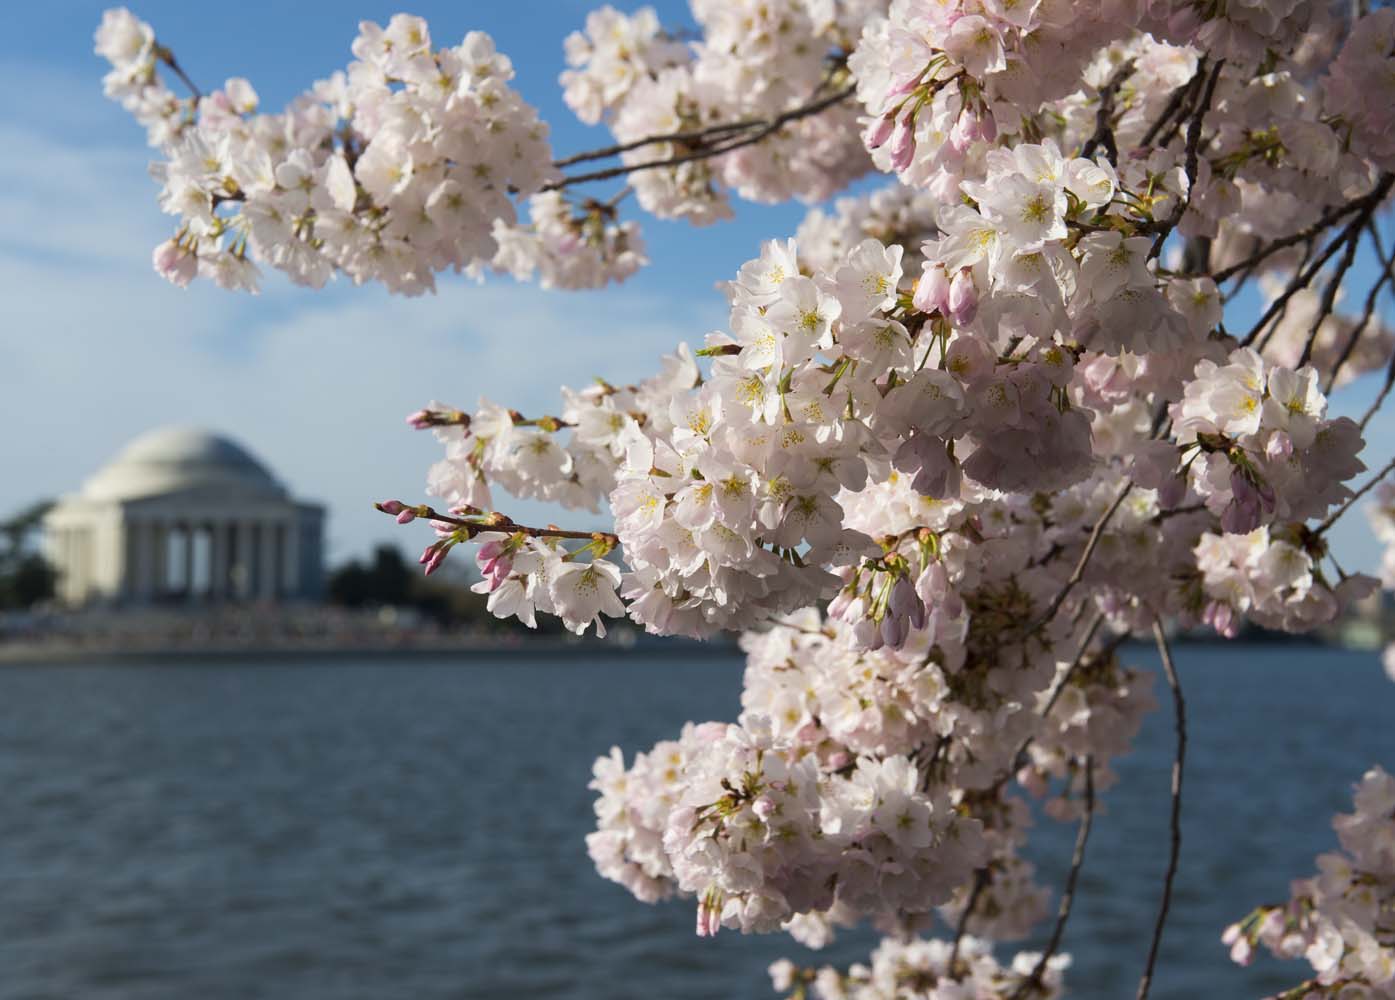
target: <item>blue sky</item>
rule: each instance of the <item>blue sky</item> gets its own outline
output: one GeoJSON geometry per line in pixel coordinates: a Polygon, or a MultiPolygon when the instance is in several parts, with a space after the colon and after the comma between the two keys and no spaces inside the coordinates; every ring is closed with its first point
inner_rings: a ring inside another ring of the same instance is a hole
{"type": "MultiPolygon", "coordinates": [[[[12,4],[0,42],[0,190],[0,513],[74,489],[126,441],[160,423],[196,424],[228,433],[260,456],[297,494],[328,503],[331,559],[347,558],[384,539],[417,547],[424,533],[395,528],[369,504],[383,497],[420,498],[426,468],[439,454],[432,439],[406,429],[403,416],[432,398],[469,407],[482,392],[526,411],[554,410],[557,386],[603,375],[616,382],[641,377],[681,338],[694,343],[726,320],[723,299],[712,287],[758,251],[760,240],[792,234],[804,207],[741,205],[737,221],[706,228],[641,219],[654,263],[621,288],[589,293],[544,292],[500,278],[481,286],[447,278],[434,298],[405,299],[339,282],[321,294],[296,289],[268,274],[260,297],[239,296],[198,285],[182,292],[164,283],[149,268],[150,249],[170,232],[145,169],[151,156],[140,129],[100,93],[104,65],[90,50],[103,3],[12,4]]],[[[132,6],[206,89],[236,74],[250,79],[268,110],[349,61],[349,45],[362,18],[385,22],[400,6],[380,3],[179,3],[164,0],[132,6]]],[[[470,3],[416,2],[409,9],[428,18],[436,42],[455,42],[469,29],[487,30],[516,64],[518,88],[550,124],[558,155],[606,144],[607,132],[578,124],[561,100],[562,40],[596,4],[583,0],[470,3]]],[[[1360,518],[1337,531],[1338,555],[1350,569],[1374,567],[1379,555],[1360,518]]],[[[1376,467],[1394,452],[1391,420],[1376,418],[1367,463],[1376,467]]],[[[1350,390],[1341,409],[1361,413],[1377,387],[1368,383],[1350,390]]],[[[666,25],[690,24],[686,3],[657,2],[666,25]]]]}

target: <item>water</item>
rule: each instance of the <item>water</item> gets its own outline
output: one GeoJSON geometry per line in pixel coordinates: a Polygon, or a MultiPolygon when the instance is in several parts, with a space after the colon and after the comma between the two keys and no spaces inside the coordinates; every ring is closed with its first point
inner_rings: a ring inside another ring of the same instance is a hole
{"type": "MultiPolygon", "coordinates": [[[[772,997],[764,969],[774,957],[844,962],[866,956],[871,938],[850,933],[819,957],[776,937],[694,939],[690,902],[645,906],[593,873],[581,839],[591,827],[590,763],[616,742],[629,754],[674,734],[685,719],[734,719],[742,667],[736,657],[662,659],[634,653],[623,658],[271,662],[17,667],[0,669],[0,993],[2,1000],[351,1000],[557,997],[599,1000],[772,997]]],[[[1232,967],[1217,939],[1221,928],[1255,903],[1284,898],[1290,878],[1311,873],[1313,855],[1335,845],[1328,818],[1349,806],[1349,785],[1375,761],[1395,770],[1394,690],[1373,656],[1306,647],[1179,648],[1177,656],[1191,716],[1183,866],[1153,997],[1255,997],[1302,979],[1306,966],[1260,959],[1250,970],[1232,967]]],[[[1171,712],[1159,709],[1102,801],[1065,946],[1075,955],[1073,997],[1131,997],[1143,962],[1166,856],[1171,712]]],[[[1033,850],[1047,885],[1059,886],[1074,830],[1043,819],[1033,850]]]]}

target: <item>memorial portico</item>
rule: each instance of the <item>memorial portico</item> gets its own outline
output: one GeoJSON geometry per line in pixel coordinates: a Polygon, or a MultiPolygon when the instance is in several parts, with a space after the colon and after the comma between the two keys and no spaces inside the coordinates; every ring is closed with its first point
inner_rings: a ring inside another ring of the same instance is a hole
{"type": "Polygon", "coordinates": [[[239,602],[317,599],[323,593],[322,506],[294,500],[258,460],[227,438],[194,429],[166,428],[142,435],[85,483],[79,493],[62,499],[45,517],[49,558],[59,571],[59,598],[71,605],[96,603],[129,604],[239,602]]]}

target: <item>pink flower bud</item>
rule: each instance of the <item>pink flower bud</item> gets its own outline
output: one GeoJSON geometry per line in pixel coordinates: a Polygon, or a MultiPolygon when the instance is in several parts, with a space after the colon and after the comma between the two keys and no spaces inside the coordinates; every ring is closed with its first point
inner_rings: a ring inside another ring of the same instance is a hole
{"type": "Polygon", "coordinates": [[[1168,509],[1179,506],[1185,498],[1187,490],[1187,484],[1184,478],[1177,476],[1166,481],[1159,487],[1158,494],[1160,508],[1168,509]]]}
{"type": "Polygon", "coordinates": [[[864,617],[853,624],[853,634],[855,643],[863,649],[872,650],[880,649],[884,643],[878,623],[869,618],[864,617]]]}
{"type": "Polygon", "coordinates": [[[1202,621],[1213,628],[1217,633],[1227,638],[1234,638],[1238,633],[1239,623],[1232,608],[1224,602],[1211,602],[1205,609],[1202,616],[1202,621]]]}
{"type": "Polygon", "coordinates": [[[890,136],[896,123],[893,115],[886,115],[879,119],[866,138],[866,144],[869,149],[876,149],[883,145],[890,136]]]}
{"type": "Polygon", "coordinates": [[[828,603],[826,614],[829,619],[843,619],[850,605],[856,596],[855,589],[851,587],[845,587],[828,603]]]}
{"type": "Polygon", "coordinates": [[[412,508],[406,508],[399,511],[396,517],[396,522],[401,525],[407,524],[416,519],[417,515],[412,508]]]}
{"type": "Polygon", "coordinates": [[[904,618],[889,614],[883,618],[880,628],[881,638],[884,645],[892,649],[898,649],[905,643],[909,630],[909,622],[904,618]]]}
{"type": "Polygon", "coordinates": [[[390,515],[398,515],[407,507],[399,500],[392,499],[376,504],[379,510],[390,515]]]}
{"type": "Polygon", "coordinates": [[[888,100],[892,100],[901,97],[914,91],[921,85],[921,79],[923,75],[923,71],[918,71],[892,88],[887,94],[888,100]]]}
{"type": "Polygon", "coordinates": [[[951,317],[956,326],[966,326],[972,322],[976,315],[978,306],[978,294],[969,268],[962,268],[950,282],[948,306],[951,317]]]}
{"type": "Polygon", "coordinates": [[[167,280],[179,287],[187,287],[197,273],[198,262],[195,254],[177,244],[171,238],[155,248],[152,255],[152,263],[155,271],[167,280]]]}
{"type": "Polygon", "coordinates": [[[912,299],[913,306],[918,310],[925,313],[937,311],[944,313],[948,308],[950,283],[945,268],[940,264],[927,262],[924,266],[922,274],[916,284],[912,299]]]}
{"type": "Polygon", "coordinates": [[[914,131],[912,121],[908,117],[898,122],[891,140],[891,164],[894,171],[902,171],[908,168],[914,159],[915,147],[914,131]]]}
{"type": "Polygon", "coordinates": [[[423,409],[408,415],[406,422],[415,429],[426,429],[434,425],[431,416],[430,411],[423,409]]]}
{"type": "Polygon", "coordinates": [[[718,915],[705,899],[699,903],[697,914],[696,933],[698,937],[708,937],[715,936],[720,926],[718,915]]]}

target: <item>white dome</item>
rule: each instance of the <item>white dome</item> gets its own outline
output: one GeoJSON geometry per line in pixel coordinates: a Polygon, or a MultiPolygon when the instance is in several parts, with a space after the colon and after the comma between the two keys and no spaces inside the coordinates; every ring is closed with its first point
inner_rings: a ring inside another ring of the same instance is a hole
{"type": "Polygon", "coordinates": [[[195,428],[172,427],[153,430],[138,437],[85,483],[81,492],[86,499],[108,501],[130,500],[155,495],[194,490],[216,492],[221,495],[240,498],[285,498],[286,491],[260,462],[240,446],[227,438],[195,428]]]}

